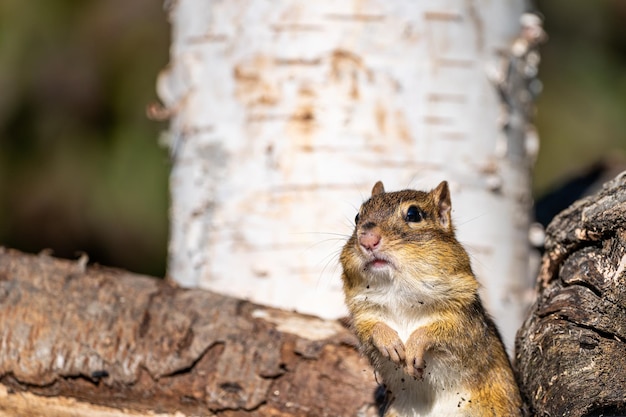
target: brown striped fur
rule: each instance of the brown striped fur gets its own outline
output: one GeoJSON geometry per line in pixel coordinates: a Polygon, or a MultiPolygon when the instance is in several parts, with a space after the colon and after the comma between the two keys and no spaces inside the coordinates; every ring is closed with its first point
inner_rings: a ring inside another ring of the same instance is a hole
{"type": "Polygon", "coordinates": [[[386,193],[380,181],[374,186],[371,198],[361,206],[354,232],[344,247],[341,256],[343,288],[355,331],[389,395],[385,417],[462,416],[521,416],[521,399],[502,341],[492,320],[485,312],[477,292],[478,283],[472,271],[467,253],[456,238],[450,214],[451,206],[448,186],[445,181],[430,192],[408,190],[386,193]]]}

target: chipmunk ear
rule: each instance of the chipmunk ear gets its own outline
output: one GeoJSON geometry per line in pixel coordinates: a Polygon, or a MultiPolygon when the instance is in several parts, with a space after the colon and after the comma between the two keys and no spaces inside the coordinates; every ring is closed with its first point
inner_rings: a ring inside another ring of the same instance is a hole
{"type": "Polygon", "coordinates": [[[446,229],[452,230],[451,213],[451,203],[450,194],[447,181],[442,181],[431,193],[434,199],[437,209],[438,218],[441,225],[446,229]]]}
{"type": "Polygon", "coordinates": [[[372,190],[372,196],[373,196],[384,193],[385,192],[383,183],[381,181],[377,181],[372,190]]]}

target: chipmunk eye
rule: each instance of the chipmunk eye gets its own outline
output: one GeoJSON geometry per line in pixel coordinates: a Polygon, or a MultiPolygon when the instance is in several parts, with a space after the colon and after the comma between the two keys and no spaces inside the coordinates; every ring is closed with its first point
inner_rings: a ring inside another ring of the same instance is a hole
{"type": "Polygon", "coordinates": [[[357,213],[354,220],[355,222],[356,225],[358,223],[360,218],[359,213],[357,213]]]}
{"type": "Polygon", "coordinates": [[[414,205],[413,205],[408,208],[405,218],[405,221],[410,222],[419,222],[424,219],[424,214],[421,209],[414,205]]]}

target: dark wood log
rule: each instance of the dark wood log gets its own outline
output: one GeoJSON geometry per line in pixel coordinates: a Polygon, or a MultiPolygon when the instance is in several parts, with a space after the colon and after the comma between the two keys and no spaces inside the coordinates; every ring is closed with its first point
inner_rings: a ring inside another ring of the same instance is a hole
{"type": "Polygon", "coordinates": [[[547,228],[546,246],[537,282],[538,295],[527,319],[518,333],[516,343],[516,365],[523,394],[531,412],[537,416],[626,416],[626,172],[611,180],[598,194],[578,201],[556,217],[547,228]]]}
{"type": "MultiPolygon", "coordinates": [[[[356,351],[356,338],[339,323],[265,307],[206,291],[181,289],[161,280],[103,267],[85,267],[85,262],[62,260],[43,255],[28,255],[0,248],[0,415],[39,415],[34,410],[46,409],[45,397],[73,398],[89,404],[98,404],[129,413],[97,415],[136,415],[141,412],[204,416],[375,416],[377,411],[374,402],[375,381],[370,364],[356,351]]],[[[45,415],[83,415],[72,401],[62,412],[50,406],[45,415]]]]}

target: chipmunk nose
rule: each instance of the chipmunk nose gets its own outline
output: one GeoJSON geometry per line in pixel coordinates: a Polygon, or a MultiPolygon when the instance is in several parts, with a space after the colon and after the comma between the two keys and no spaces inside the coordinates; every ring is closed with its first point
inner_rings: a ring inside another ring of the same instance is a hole
{"type": "Polygon", "coordinates": [[[359,244],[365,249],[370,251],[375,249],[379,246],[381,239],[380,234],[373,230],[368,230],[364,232],[359,236],[359,244]]]}

